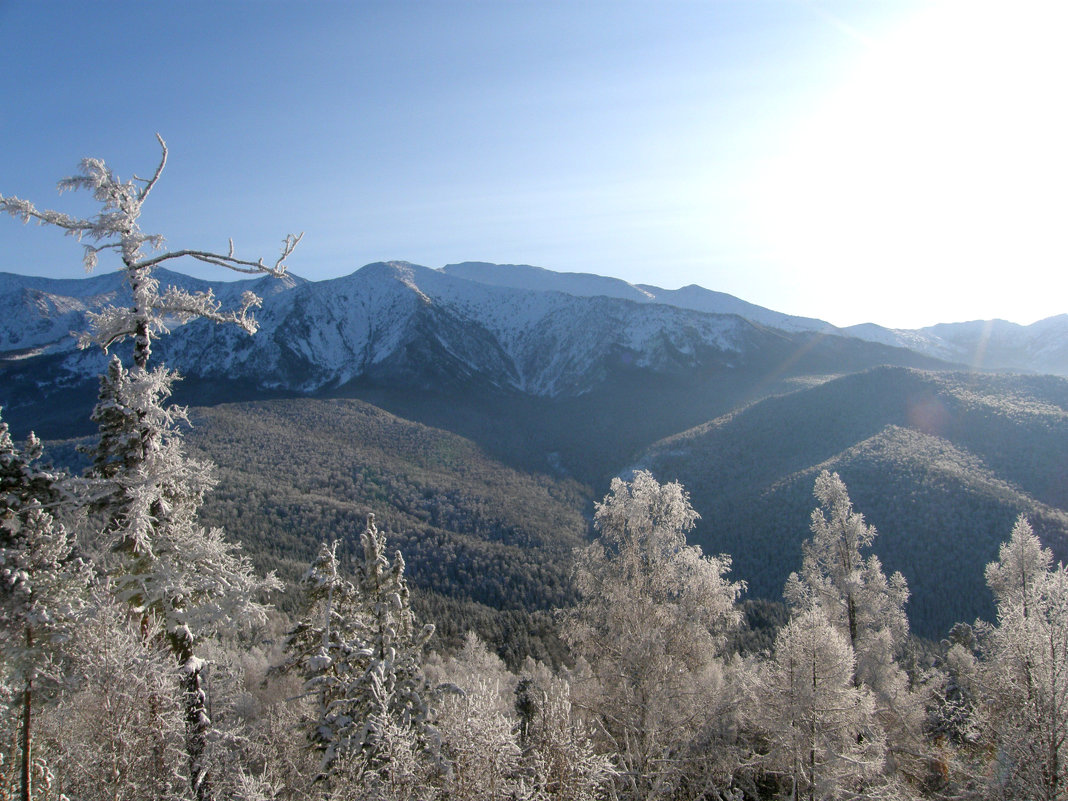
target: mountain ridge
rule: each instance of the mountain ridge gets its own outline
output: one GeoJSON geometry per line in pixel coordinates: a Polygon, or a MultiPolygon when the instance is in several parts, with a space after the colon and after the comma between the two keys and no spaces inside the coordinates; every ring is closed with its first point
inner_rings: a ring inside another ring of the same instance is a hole
{"type": "Polygon", "coordinates": [[[916,371],[908,368],[878,367],[759,401],[651,445],[630,467],[650,469],[661,481],[678,480],[686,487],[701,518],[692,537],[708,551],[732,553],[735,567],[757,597],[777,597],[789,572],[800,564],[801,544],[808,535],[808,517],[816,502],[812,494],[814,478],[824,469],[840,472],[856,507],[881,533],[872,547],[889,570],[902,570],[914,593],[908,612],[916,631],[925,636],[942,636],[953,623],[993,614],[993,602],[983,581],[983,566],[994,558],[1018,515],[1025,514],[1058,559],[1068,559],[1068,475],[1062,455],[1068,451],[1068,380],[1059,377],[916,371]]]}
{"type": "MultiPolygon", "coordinates": [[[[735,315],[763,327],[794,333],[813,333],[856,338],[866,342],[905,349],[930,358],[974,368],[1068,375],[1068,314],[1058,315],[1024,326],[1000,320],[941,323],[918,329],[891,329],[870,322],[840,329],[823,320],[780,313],[726,294],[694,285],[673,290],[585,273],[566,273],[535,266],[464,262],[434,269],[400,261],[374,262],[344,276],[314,282],[295,277],[288,285],[264,277],[231,281],[208,281],[160,270],[161,282],[196,290],[211,289],[224,304],[233,303],[248,288],[265,297],[261,320],[266,330],[287,304],[276,301],[297,291],[326,294],[332,289],[358,284],[363,288],[393,281],[425,302],[432,299],[450,306],[461,328],[476,320],[498,338],[522,320],[528,328],[536,324],[524,310],[531,303],[545,313],[564,302],[547,300],[552,293],[580,299],[602,298],[648,306],[663,306],[702,314],[735,315]]],[[[114,271],[81,278],[51,279],[0,272],[0,360],[71,350],[67,334],[84,322],[84,313],[100,303],[113,302],[123,296],[122,275],[114,271]]],[[[512,378],[523,391],[554,392],[551,376],[522,376],[522,369],[512,378]]],[[[513,361],[521,356],[522,343],[513,340],[504,349],[513,361]]],[[[341,383],[354,377],[336,372],[319,380],[341,383]]],[[[381,352],[368,350],[369,363],[381,362],[381,352]]],[[[307,343],[302,355],[309,359],[312,343],[307,343]]],[[[345,343],[321,341],[318,346],[345,343]]]]}
{"type": "MultiPolygon", "coordinates": [[[[688,309],[664,303],[641,303],[601,294],[582,295],[487,284],[404,262],[377,262],[340,278],[290,285],[254,282],[205,282],[161,272],[162,284],[174,281],[191,289],[211,289],[226,306],[248,287],[267,288],[258,315],[260,333],[250,341],[242,332],[197,321],[177,327],[157,345],[162,359],[185,374],[258,383],[262,388],[307,393],[341,386],[360,378],[394,381],[404,377],[415,387],[468,376],[497,389],[549,397],[584,394],[616,368],[668,371],[686,369],[732,369],[777,340],[798,351],[830,347],[802,339],[810,332],[786,332],[737,315],[688,309]]],[[[56,356],[61,383],[70,383],[100,374],[103,360],[98,352],[79,351],[63,332],[85,327],[92,302],[123,303],[125,295],[114,277],[89,278],[100,291],[60,296],[70,284],[23,281],[8,275],[0,305],[10,313],[0,336],[0,356],[7,364],[46,355],[56,356]]],[[[893,355],[873,350],[868,362],[925,363],[903,352],[893,355]]]]}

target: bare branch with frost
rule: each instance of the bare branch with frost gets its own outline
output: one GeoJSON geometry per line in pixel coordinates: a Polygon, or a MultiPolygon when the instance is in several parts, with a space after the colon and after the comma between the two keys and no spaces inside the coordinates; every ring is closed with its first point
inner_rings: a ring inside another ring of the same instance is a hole
{"type": "Polygon", "coordinates": [[[130,308],[107,307],[89,316],[92,331],[78,338],[81,348],[97,343],[105,350],[128,337],[135,338],[136,362],[147,362],[153,335],[167,332],[167,321],[185,322],[201,317],[222,323],[232,323],[253,334],[258,326],[250,312],[261,303],[252,293],[245,293],[238,309],[223,311],[211,292],[196,293],[172,287],[161,293],[152,275],[154,268],[167,261],[186,258],[250,275],[263,274],[286,279],[287,260],[304,235],[286,235],[278,258],[271,265],[262,258],[252,260],[236,257],[232,237],[226,254],[194,249],[182,249],[145,257],[143,249],[161,250],[164,244],[163,235],[142,233],[138,223],[143,204],[159,180],[167,163],[168,149],[162,137],[157,134],[162,156],[151,178],[134,177],[124,183],[101,159],[85,158],[80,165],[80,173],[58,182],[59,192],[87,189],[102,206],[97,216],[77,218],[58,211],[38,209],[34,204],[21,198],[0,196],[0,210],[27,223],[32,220],[41,225],[52,225],[83,242],[83,263],[88,273],[98,265],[100,252],[113,249],[120,255],[133,296],[133,304],[130,308]]]}

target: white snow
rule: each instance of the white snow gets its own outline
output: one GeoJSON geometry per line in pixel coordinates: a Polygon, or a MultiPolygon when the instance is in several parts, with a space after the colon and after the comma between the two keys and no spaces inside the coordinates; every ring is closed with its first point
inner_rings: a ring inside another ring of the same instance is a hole
{"type": "MultiPolygon", "coordinates": [[[[888,329],[868,324],[838,331],[822,321],[784,315],[696,285],[673,291],[580,273],[557,273],[537,267],[469,262],[435,270],[404,262],[379,262],[337,279],[287,284],[273,279],[210,283],[159,270],[162,285],[175,283],[194,291],[212,289],[225,308],[235,305],[243,292],[253,288],[265,298],[257,314],[261,331],[252,339],[234,328],[187,324],[160,342],[162,357],[175,366],[194,365],[200,374],[254,378],[270,374],[273,383],[304,391],[352,380],[376,365],[401,356],[410,345],[426,344],[429,331],[446,354],[501,385],[544,396],[588,391],[610,359],[653,368],[667,359],[690,358],[702,350],[738,353],[746,320],[789,331],[826,331],[913,350],[945,360],[973,364],[982,356],[988,365],[1068,374],[1068,314],[1024,327],[998,321],[944,325],[913,331],[888,329]]],[[[79,280],[53,280],[0,273],[0,355],[12,360],[46,352],[65,353],[64,369],[76,376],[93,376],[102,370],[98,352],[76,350],[69,332],[84,329],[86,312],[105,303],[121,304],[128,291],[114,272],[79,280]]]]}

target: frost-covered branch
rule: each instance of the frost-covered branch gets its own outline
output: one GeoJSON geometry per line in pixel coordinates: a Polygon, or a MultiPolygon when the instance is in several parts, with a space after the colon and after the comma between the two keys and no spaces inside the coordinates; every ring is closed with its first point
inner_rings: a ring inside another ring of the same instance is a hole
{"type": "Polygon", "coordinates": [[[32,220],[41,225],[52,225],[83,242],[83,264],[88,272],[96,268],[100,251],[115,250],[120,255],[133,296],[132,308],[107,307],[90,316],[91,332],[80,337],[79,346],[100,345],[104,350],[130,336],[135,340],[135,363],[144,368],[151,350],[151,338],[168,331],[165,320],[186,321],[201,317],[222,323],[233,323],[252,334],[258,326],[249,312],[260,303],[251,293],[246,293],[239,309],[223,312],[211,292],[197,293],[171,288],[161,293],[151,272],[163,262],[187,258],[246,274],[263,274],[282,278],[286,277],[287,261],[304,234],[285,236],[279,257],[271,264],[261,258],[253,260],[236,257],[232,238],[226,253],[194,249],[181,249],[147,257],[144,253],[145,246],[159,251],[164,245],[163,235],[142,233],[138,223],[143,204],[160,178],[167,161],[168,152],[165,141],[157,134],[162,153],[152,178],[144,179],[135,175],[130,181],[121,181],[101,159],[83,158],[78,174],[59,181],[58,191],[88,190],[103,207],[96,216],[79,218],[51,210],[40,210],[32,203],[21,198],[0,196],[0,210],[27,223],[32,220]]]}
{"type": "Polygon", "coordinates": [[[183,250],[171,252],[140,262],[138,266],[144,268],[153,267],[166,260],[187,257],[247,274],[266,274],[282,278],[286,273],[286,261],[302,238],[304,233],[298,235],[288,234],[283,242],[281,254],[272,266],[267,265],[262,258],[254,262],[234,257],[233,239],[230,240],[230,248],[228,254],[224,255],[207,251],[191,250],[183,250]]]}
{"type": "Polygon", "coordinates": [[[139,199],[143,202],[159,179],[166,164],[168,152],[166,145],[161,135],[157,132],[156,137],[161,147],[161,159],[152,178],[147,180],[140,178],[135,174],[132,179],[146,183],[139,194],[139,199]]]}

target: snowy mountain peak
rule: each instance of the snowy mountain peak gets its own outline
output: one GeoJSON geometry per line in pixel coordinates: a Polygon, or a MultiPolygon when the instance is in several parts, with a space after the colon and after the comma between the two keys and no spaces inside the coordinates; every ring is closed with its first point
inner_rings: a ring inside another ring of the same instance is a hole
{"type": "Polygon", "coordinates": [[[558,291],[578,297],[604,296],[646,303],[654,298],[649,292],[619,279],[584,273],[572,273],[556,272],[537,266],[507,264],[503,265],[480,262],[466,262],[447,265],[440,270],[444,274],[492,286],[539,291],[558,291]]]}
{"type": "Polygon", "coordinates": [[[609,297],[641,303],[656,303],[709,314],[736,314],[763,325],[790,331],[809,331],[834,332],[834,327],[823,321],[783,314],[741,300],[733,296],[691,285],[673,291],[646,284],[631,284],[621,279],[583,273],[562,273],[528,265],[500,265],[481,262],[466,262],[444,266],[441,271],[446,274],[489,285],[540,291],[557,291],[577,297],[609,297]]]}

